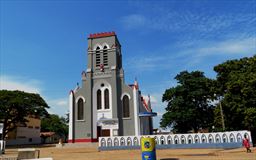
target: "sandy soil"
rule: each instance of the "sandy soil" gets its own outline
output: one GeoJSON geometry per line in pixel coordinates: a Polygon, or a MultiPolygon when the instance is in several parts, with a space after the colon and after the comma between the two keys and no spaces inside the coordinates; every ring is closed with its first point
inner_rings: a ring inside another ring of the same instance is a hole
{"type": "MultiPolygon", "coordinates": [[[[95,146],[82,146],[78,147],[65,147],[61,148],[51,147],[35,147],[40,150],[40,158],[47,157],[51,157],[55,160],[141,160],[141,154],[140,150],[130,150],[108,151],[104,151],[98,152],[97,147],[95,146]]],[[[256,160],[256,148],[252,148],[252,153],[246,153],[242,147],[237,149],[226,150],[220,149],[177,149],[157,150],[157,159],[160,160],[256,160]]],[[[5,156],[17,156],[17,147],[12,149],[7,149],[5,156]]],[[[1,155],[0,159],[1,160],[1,155]]]]}

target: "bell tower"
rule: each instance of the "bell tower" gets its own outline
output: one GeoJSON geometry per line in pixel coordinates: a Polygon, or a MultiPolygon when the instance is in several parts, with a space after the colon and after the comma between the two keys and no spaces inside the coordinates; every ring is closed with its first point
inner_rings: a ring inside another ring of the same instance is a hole
{"type": "Polygon", "coordinates": [[[88,38],[88,63],[87,70],[89,70],[94,73],[107,73],[112,70],[118,70],[122,69],[122,59],[121,46],[119,42],[115,33],[116,32],[104,32],[102,33],[90,34],[88,38]]]}
{"type": "MultiPolygon", "coordinates": [[[[92,109],[92,130],[93,138],[96,138],[100,136],[113,136],[115,127],[117,131],[119,128],[119,122],[121,110],[120,109],[120,98],[122,90],[123,76],[122,59],[121,46],[116,36],[115,32],[104,32],[102,33],[90,34],[88,38],[88,53],[87,74],[91,75],[89,81],[91,81],[92,109]],[[105,123],[109,123],[110,120],[112,124],[111,128],[107,128],[105,123]],[[105,121],[102,120],[105,119],[105,121]],[[101,133],[101,135],[98,134],[101,133]]],[[[121,134],[120,132],[115,134],[121,134]]]]}

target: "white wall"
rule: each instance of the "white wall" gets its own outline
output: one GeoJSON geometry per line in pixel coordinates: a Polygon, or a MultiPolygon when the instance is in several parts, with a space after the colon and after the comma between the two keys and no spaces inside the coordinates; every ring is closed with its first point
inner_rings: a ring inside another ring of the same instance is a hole
{"type": "Polygon", "coordinates": [[[158,145],[179,144],[185,144],[206,143],[229,143],[242,142],[242,139],[246,133],[247,137],[251,140],[249,141],[252,142],[251,135],[250,131],[244,131],[246,130],[242,131],[221,132],[207,133],[201,133],[183,134],[179,134],[159,135],[153,135],[133,136],[127,136],[107,137],[100,137],[99,140],[99,147],[104,146],[127,146],[131,145],[133,146],[140,145],[140,139],[143,137],[148,137],[155,138],[155,140],[158,145]]]}

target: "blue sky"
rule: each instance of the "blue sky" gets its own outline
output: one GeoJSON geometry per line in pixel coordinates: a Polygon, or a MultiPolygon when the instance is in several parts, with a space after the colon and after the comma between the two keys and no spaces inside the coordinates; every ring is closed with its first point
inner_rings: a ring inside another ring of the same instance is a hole
{"type": "Polygon", "coordinates": [[[151,94],[153,110],[159,113],[154,122],[154,126],[158,128],[160,119],[165,110],[165,104],[161,102],[161,97],[165,90],[176,85],[175,75],[184,70],[192,71],[197,70],[203,71],[207,77],[214,78],[216,74],[213,70],[214,66],[227,60],[248,57],[256,54],[256,0],[222,0],[210,1],[202,0],[188,1],[184,0],[156,1],[104,1],[60,0],[56,1],[32,0],[0,0],[0,89],[17,89],[40,93],[51,107],[50,112],[63,115],[68,111],[68,92],[75,87],[77,82],[81,82],[81,71],[86,70],[87,56],[87,38],[90,33],[110,31],[115,31],[122,46],[123,62],[125,73],[125,79],[127,84],[133,83],[136,76],[143,95],[151,94]]]}

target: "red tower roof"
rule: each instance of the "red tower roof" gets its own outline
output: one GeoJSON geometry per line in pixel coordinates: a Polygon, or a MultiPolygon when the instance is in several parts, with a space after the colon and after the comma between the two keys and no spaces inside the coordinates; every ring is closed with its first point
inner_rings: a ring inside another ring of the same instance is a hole
{"type": "Polygon", "coordinates": [[[116,35],[114,31],[110,32],[104,32],[98,33],[90,34],[88,38],[97,38],[102,37],[115,36],[116,35]]]}

